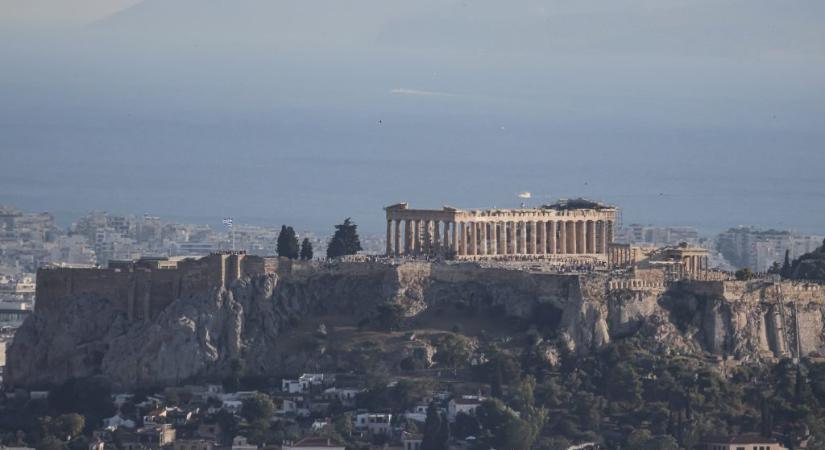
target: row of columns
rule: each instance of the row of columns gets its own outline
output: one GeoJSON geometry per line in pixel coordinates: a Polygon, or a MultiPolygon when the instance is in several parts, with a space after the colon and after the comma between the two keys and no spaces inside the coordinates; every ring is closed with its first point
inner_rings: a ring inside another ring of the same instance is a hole
{"type": "Polygon", "coordinates": [[[708,271],[709,267],[709,258],[706,256],[685,256],[683,259],[684,268],[685,272],[696,275],[703,273],[708,271]]]}
{"type": "Polygon", "coordinates": [[[414,256],[444,254],[449,249],[459,256],[516,255],[576,254],[606,254],[609,243],[613,241],[613,222],[587,220],[571,221],[463,221],[459,222],[432,220],[391,220],[387,221],[387,235],[386,254],[392,256],[410,255],[414,256]]]}

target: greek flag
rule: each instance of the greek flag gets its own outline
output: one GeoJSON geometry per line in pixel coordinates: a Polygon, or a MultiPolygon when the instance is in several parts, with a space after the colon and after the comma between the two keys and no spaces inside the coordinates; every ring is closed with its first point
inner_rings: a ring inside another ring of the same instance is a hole
{"type": "Polygon", "coordinates": [[[233,219],[230,217],[226,218],[224,218],[222,222],[223,222],[223,224],[230,228],[233,226],[233,219]]]}

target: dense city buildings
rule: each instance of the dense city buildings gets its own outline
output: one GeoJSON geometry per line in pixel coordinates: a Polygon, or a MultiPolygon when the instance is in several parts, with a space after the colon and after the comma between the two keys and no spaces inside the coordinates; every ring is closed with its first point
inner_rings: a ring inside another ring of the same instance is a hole
{"type": "Polygon", "coordinates": [[[748,267],[757,272],[767,272],[775,263],[783,264],[786,252],[791,260],[803,254],[811,252],[822,244],[823,236],[809,236],[797,234],[786,230],[763,230],[753,227],[739,226],[719,234],[717,238],[716,247],[727,260],[736,267],[748,267]]]}

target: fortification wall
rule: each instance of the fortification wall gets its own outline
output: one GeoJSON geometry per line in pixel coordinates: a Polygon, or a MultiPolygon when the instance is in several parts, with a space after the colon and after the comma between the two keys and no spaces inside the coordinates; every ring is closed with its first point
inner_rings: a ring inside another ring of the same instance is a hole
{"type": "Polygon", "coordinates": [[[36,294],[38,312],[47,313],[60,310],[64,301],[71,298],[84,297],[108,300],[131,320],[150,320],[177,298],[194,296],[202,292],[222,287],[228,287],[234,281],[244,276],[257,276],[274,270],[271,259],[239,253],[227,254],[215,254],[197,259],[186,259],[179,262],[177,267],[152,269],[144,266],[121,266],[103,269],[45,268],[38,271],[36,294]]]}

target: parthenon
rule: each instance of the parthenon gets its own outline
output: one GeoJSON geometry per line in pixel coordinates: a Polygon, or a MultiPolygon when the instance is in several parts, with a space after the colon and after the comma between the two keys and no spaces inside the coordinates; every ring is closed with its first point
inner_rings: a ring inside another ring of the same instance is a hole
{"type": "Polygon", "coordinates": [[[554,255],[597,255],[606,257],[609,245],[613,240],[614,227],[617,217],[617,209],[612,206],[581,199],[560,201],[556,203],[535,208],[464,210],[446,206],[441,209],[410,209],[408,203],[400,203],[385,207],[387,223],[386,238],[386,255],[391,256],[445,256],[449,254],[460,259],[479,259],[512,255],[527,255],[539,257],[554,255]]]}

